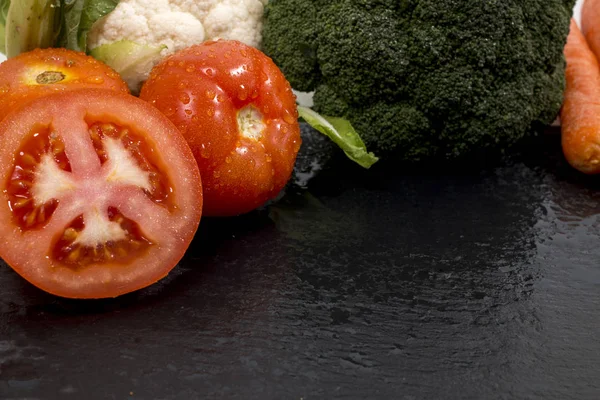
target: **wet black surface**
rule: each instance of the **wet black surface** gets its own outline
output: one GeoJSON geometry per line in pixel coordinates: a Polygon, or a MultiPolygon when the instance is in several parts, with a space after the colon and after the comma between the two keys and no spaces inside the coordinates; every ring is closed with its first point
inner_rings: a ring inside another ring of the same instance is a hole
{"type": "Polygon", "coordinates": [[[564,164],[556,132],[537,140],[523,155],[493,168],[419,172],[386,164],[366,173],[339,158],[311,178],[309,164],[317,168],[327,157],[307,144],[300,161],[306,168],[279,203],[246,216],[228,220],[206,220],[181,265],[162,284],[115,300],[82,302],[54,298],[31,287],[2,263],[0,269],[0,398],[171,399],[217,398],[250,399],[600,399],[600,245],[600,180],[580,176],[564,164]]]}

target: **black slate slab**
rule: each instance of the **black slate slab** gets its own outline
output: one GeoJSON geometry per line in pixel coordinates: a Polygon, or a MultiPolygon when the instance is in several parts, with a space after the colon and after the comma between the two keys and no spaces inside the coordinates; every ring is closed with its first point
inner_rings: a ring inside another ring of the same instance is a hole
{"type": "Polygon", "coordinates": [[[556,130],[534,141],[523,153],[492,168],[419,171],[387,164],[365,172],[336,156],[330,164],[327,144],[307,132],[296,182],[277,203],[246,216],[225,220],[206,220],[181,264],[165,281],[145,290],[113,300],[81,302],[56,298],[34,288],[0,262],[0,399],[185,399],[593,399],[600,398],[600,197],[598,179],[583,177],[571,170],[562,159],[556,130]]]}

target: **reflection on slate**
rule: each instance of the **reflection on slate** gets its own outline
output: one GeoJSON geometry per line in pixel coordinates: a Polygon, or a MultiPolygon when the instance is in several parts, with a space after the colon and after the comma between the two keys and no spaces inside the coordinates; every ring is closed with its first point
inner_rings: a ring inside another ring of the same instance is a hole
{"type": "Polygon", "coordinates": [[[490,169],[451,169],[435,173],[381,164],[368,173],[352,165],[326,145],[327,152],[319,152],[324,142],[305,129],[305,141],[296,178],[279,201],[247,216],[225,220],[204,220],[196,239],[179,267],[164,281],[148,289],[113,300],[80,302],[55,298],[31,287],[2,263],[0,273],[0,398],[107,398],[174,399],[211,398],[246,399],[478,399],[575,399],[599,398],[600,332],[600,245],[600,193],[594,178],[582,177],[570,170],[562,159],[556,131],[536,140],[535,148],[523,150],[523,155],[490,169]]]}

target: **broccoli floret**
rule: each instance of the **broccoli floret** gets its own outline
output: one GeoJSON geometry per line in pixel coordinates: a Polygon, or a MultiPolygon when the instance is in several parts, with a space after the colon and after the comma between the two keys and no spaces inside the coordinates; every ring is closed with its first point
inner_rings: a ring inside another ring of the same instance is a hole
{"type": "Polygon", "coordinates": [[[339,116],[349,119],[369,147],[381,153],[394,152],[409,160],[441,156],[453,158],[481,152],[504,151],[535,130],[552,122],[559,112],[565,83],[563,50],[575,0],[271,0],[266,8],[262,48],[280,67],[295,89],[302,91],[314,91],[314,109],[324,115],[339,116]]]}

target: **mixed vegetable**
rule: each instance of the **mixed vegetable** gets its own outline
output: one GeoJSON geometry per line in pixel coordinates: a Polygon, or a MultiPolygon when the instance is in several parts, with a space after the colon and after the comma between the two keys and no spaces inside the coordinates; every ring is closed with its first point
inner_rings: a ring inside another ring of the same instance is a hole
{"type": "Polygon", "coordinates": [[[177,264],[190,244],[202,216],[225,217],[249,212],[276,198],[289,180],[301,145],[299,118],[335,142],[351,160],[368,169],[379,159],[367,150],[361,136],[382,155],[414,160],[458,157],[479,152],[504,151],[527,134],[554,121],[562,104],[563,146],[568,162],[585,173],[600,173],[596,101],[600,70],[594,53],[600,45],[594,29],[600,1],[588,0],[582,35],[573,22],[567,42],[573,0],[524,1],[518,5],[499,2],[410,0],[400,2],[376,0],[335,0],[328,2],[289,0],[162,0],[149,3],[138,0],[0,0],[0,47],[9,59],[0,65],[0,215],[0,257],[34,285],[59,296],[81,298],[117,296],[150,285],[166,275],[177,264]],[[297,105],[293,89],[315,90],[315,109],[297,105]]]}

